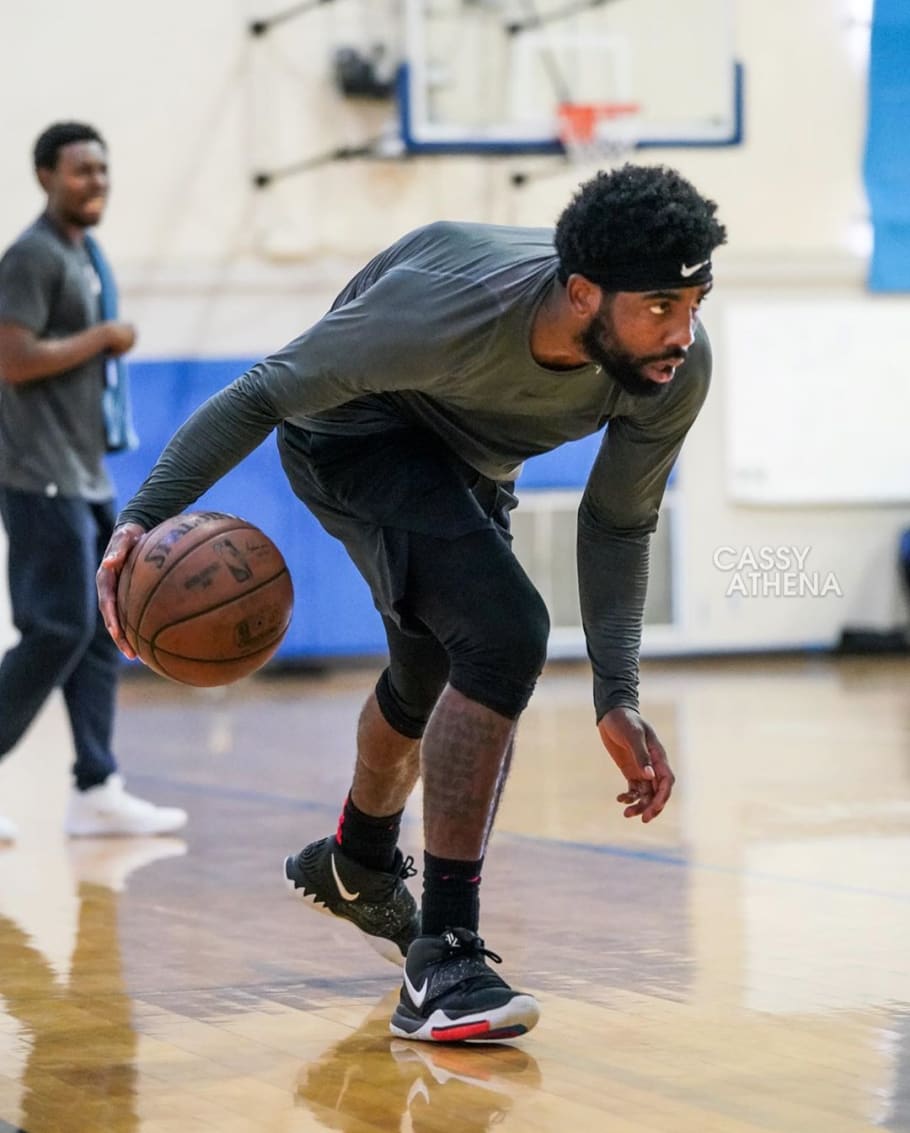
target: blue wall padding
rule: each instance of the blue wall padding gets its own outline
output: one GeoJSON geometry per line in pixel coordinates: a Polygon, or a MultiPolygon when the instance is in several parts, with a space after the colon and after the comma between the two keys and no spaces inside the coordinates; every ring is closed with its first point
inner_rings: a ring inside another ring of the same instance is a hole
{"type": "Polygon", "coordinates": [[[873,12],[869,77],[868,119],[864,174],[874,234],[874,247],[868,282],[872,291],[910,291],[910,0],[876,0],[873,12]]]}

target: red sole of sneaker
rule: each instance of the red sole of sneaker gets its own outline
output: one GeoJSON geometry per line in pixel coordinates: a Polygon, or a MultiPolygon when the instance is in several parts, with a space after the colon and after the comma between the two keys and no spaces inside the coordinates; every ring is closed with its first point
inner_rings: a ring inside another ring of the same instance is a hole
{"type": "Polygon", "coordinates": [[[436,1027],[431,1030],[431,1037],[433,1041],[451,1042],[468,1041],[495,1041],[517,1037],[528,1032],[528,1028],[522,1024],[509,1027],[491,1028],[489,1022],[484,1021],[465,1025],[455,1025],[448,1027],[436,1027]]]}

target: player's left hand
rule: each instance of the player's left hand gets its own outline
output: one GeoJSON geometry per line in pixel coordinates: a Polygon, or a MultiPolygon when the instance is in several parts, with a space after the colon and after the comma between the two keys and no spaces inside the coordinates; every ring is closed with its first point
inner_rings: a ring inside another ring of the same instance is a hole
{"type": "Polygon", "coordinates": [[[129,643],[120,622],[117,607],[117,592],[120,575],[133,548],[146,531],[137,523],[126,523],[115,527],[96,574],[96,584],[101,615],[107,629],[121,653],[129,659],[133,659],[137,656],[129,643]]]}
{"type": "Polygon", "coordinates": [[[617,801],[626,805],[622,815],[627,818],[641,817],[646,824],[660,814],[670,797],[675,780],[675,776],[669,766],[664,748],[653,729],[634,709],[619,707],[606,713],[599,723],[598,728],[603,743],[627,782],[627,790],[617,796],[617,801]]]}

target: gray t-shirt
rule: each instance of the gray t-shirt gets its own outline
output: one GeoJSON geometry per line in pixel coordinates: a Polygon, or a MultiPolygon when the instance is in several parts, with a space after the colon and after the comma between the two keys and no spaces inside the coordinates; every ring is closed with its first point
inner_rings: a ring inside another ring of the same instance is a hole
{"type": "MultiPolygon", "coordinates": [[[[0,371],[0,484],[22,490],[98,501],[113,498],[114,489],[104,464],[106,441],[102,409],[104,361],[100,355],[77,367],[44,379],[15,384],[4,381],[0,371]]],[[[68,241],[45,215],[41,217],[10,246],[0,261],[0,321],[24,326],[43,339],[61,338],[83,331],[100,320],[100,282],[85,249],[68,241]]]]}
{"type": "Polygon", "coordinates": [[[648,547],[669,473],[707,392],[711,366],[709,342],[702,328],[673,381],[655,398],[634,398],[594,364],[568,370],[551,370],[537,363],[530,352],[530,326],[557,270],[552,230],[440,222],[414,231],[371,261],[345,288],[327,315],[292,343],[261,362],[202,406],[173,438],[147,480],[119,517],[149,526],[183,510],[263,440],[282,421],[317,431],[371,432],[406,424],[424,426],[479,473],[494,479],[512,480],[525,459],[609,426],[586,485],[579,515],[579,580],[584,626],[594,670],[597,717],[618,704],[637,706],[638,656],[648,568],[648,547]]]}

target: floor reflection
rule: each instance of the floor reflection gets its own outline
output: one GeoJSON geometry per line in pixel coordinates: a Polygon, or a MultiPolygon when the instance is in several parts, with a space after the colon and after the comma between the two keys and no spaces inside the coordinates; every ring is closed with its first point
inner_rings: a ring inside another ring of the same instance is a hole
{"type": "MultiPolygon", "coordinates": [[[[68,973],[61,973],[17,922],[5,914],[0,901],[0,989],[9,1019],[19,1026],[12,1046],[22,1059],[19,1125],[30,1133],[132,1133],[139,1128],[136,1061],[137,1037],[132,1025],[132,1003],[124,985],[118,930],[118,902],[132,872],[160,859],[185,853],[184,842],[171,839],[92,840],[73,841],[68,852],[78,906],[76,936],[68,973]]],[[[71,879],[47,876],[48,893],[62,889],[71,879]]],[[[5,865],[13,864],[13,850],[5,865]]]]}
{"type": "Polygon", "coordinates": [[[881,1105],[876,1123],[893,1133],[910,1133],[910,1011],[904,1006],[896,1010],[889,1023],[880,1033],[879,1042],[890,1053],[891,1075],[881,1095],[881,1105]]]}
{"type": "Polygon", "coordinates": [[[386,997],[371,1011],[359,1028],[300,1071],[297,1092],[298,1103],[306,1106],[325,1128],[350,1133],[368,1128],[421,1133],[451,1128],[456,1113],[458,1133],[485,1133],[507,1117],[518,1095],[541,1086],[541,1073],[535,1058],[521,1046],[501,1044],[435,1046],[422,1043],[409,1043],[389,1037],[388,1020],[397,993],[386,997]]]}

